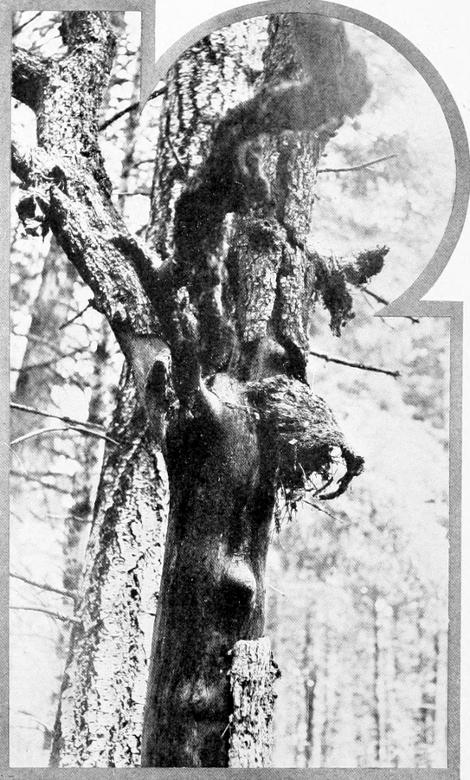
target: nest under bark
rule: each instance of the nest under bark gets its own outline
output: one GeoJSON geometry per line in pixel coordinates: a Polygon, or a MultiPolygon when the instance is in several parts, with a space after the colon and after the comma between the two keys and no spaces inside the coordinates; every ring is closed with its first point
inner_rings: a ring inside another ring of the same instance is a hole
{"type": "Polygon", "coordinates": [[[344,493],[353,477],[361,473],[364,463],[363,459],[348,446],[331,410],[322,398],[314,394],[305,383],[282,376],[275,376],[249,385],[248,392],[249,401],[256,409],[259,415],[262,438],[268,456],[276,459],[278,480],[291,503],[299,501],[308,491],[315,491],[320,499],[332,499],[344,493]],[[338,455],[342,455],[345,471],[338,481],[335,489],[328,493],[323,492],[335,479],[334,468],[338,461],[338,455]],[[319,488],[310,480],[315,473],[323,480],[319,488]]]}

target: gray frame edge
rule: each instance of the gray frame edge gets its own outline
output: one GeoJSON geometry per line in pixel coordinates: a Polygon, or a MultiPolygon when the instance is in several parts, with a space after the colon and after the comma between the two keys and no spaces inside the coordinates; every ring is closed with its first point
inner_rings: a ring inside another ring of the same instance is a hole
{"type": "MultiPolygon", "coordinates": [[[[9,289],[10,215],[9,211],[10,133],[11,14],[18,10],[121,10],[142,12],[142,92],[144,100],[175,59],[189,46],[220,27],[255,16],[286,12],[308,12],[332,16],[364,27],[385,40],[408,59],[429,85],[446,117],[454,147],[456,166],[456,183],[452,211],[442,239],[432,258],[419,276],[398,299],[379,312],[377,316],[395,316],[448,317],[450,321],[449,514],[449,656],[448,695],[448,767],[436,769],[345,768],[341,769],[237,769],[94,769],[8,768],[8,525],[9,411],[7,403],[0,410],[0,429],[5,440],[0,454],[2,543],[0,550],[0,580],[1,590],[0,615],[1,636],[0,701],[0,765],[7,780],[37,779],[58,780],[66,774],[78,778],[84,770],[87,778],[133,778],[152,777],[158,780],[202,780],[206,777],[255,777],[264,780],[401,780],[459,780],[460,728],[460,625],[462,426],[462,376],[463,306],[460,302],[420,301],[421,297],[432,287],[449,260],[465,222],[470,189],[470,160],[465,129],[454,99],[436,69],[417,48],[400,33],[374,17],[343,5],[315,0],[272,0],[238,7],[213,17],[184,35],[154,63],[155,0],[31,0],[8,0],[0,10],[0,65],[2,76],[0,103],[8,130],[0,139],[0,157],[3,175],[1,182],[0,238],[2,253],[0,271],[4,291],[9,289]]],[[[0,329],[3,344],[8,343],[9,321],[9,296],[4,294],[0,301],[0,329]]],[[[7,346],[0,356],[0,380],[5,399],[9,398],[8,351],[7,346]]]]}

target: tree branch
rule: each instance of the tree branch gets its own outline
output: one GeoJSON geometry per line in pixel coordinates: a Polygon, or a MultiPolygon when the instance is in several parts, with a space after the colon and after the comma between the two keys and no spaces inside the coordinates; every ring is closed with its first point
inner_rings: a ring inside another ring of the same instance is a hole
{"type": "MultiPolygon", "coordinates": [[[[100,131],[104,131],[106,129],[112,124],[123,116],[130,112],[138,109],[140,105],[140,101],[136,101],[124,108],[117,112],[112,116],[108,119],[104,121],[100,124],[98,128],[100,131]]],[[[152,92],[148,100],[152,100],[166,93],[167,90],[166,85],[152,92]]]]}
{"type": "Polygon", "coordinates": [[[77,618],[71,617],[66,616],[48,609],[37,607],[24,606],[10,605],[9,609],[13,610],[24,611],[30,611],[42,613],[50,616],[63,622],[70,622],[76,624],[80,624],[80,622],[77,618]]]}
{"type": "Polygon", "coordinates": [[[47,433],[56,432],[62,432],[70,430],[74,430],[83,434],[102,439],[114,445],[119,446],[119,442],[103,434],[98,431],[92,430],[82,426],[80,427],[72,425],[66,425],[68,426],[56,427],[48,427],[31,431],[11,441],[9,446],[12,446],[23,442],[27,440],[47,433]]]}
{"type": "Polygon", "coordinates": [[[104,427],[98,424],[92,424],[86,421],[81,421],[70,417],[66,415],[60,415],[46,411],[37,409],[37,408],[21,404],[14,402],[10,402],[10,408],[27,413],[49,418],[57,419],[68,424],[75,425],[82,427],[89,427],[95,430],[99,429],[104,430],[104,427]]]}
{"type": "Polygon", "coordinates": [[[39,11],[32,16],[21,24],[14,28],[12,34],[14,36],[18,35],[23,29],[37,19],[43,12],[44,11],[39,11]]]}
{"type": "Polygon", "coordinates": [[[365,163],[350,167],[338,168],[326,168],[318,169],[317,172],[319,174],[330,173],[334,173],[351,172],[361,170],[377,164],[384,161],[398,157],[398,154],[392,154],[390,155],[384,156],[365,163]]]}
{"type": "Polygon", "coordinates": [[[70,598],[75,601],[77,597],[77,593],[73,591],[62,589],[55,587],[49,585],[45,583],[40,583],[18,574],[10,572],[10,577],[17,579],[25,583],[41,589],[46,591],[56,593],[65,597],[70,598]]]}
{"type": "Polygon", "coordinates": [[[324,353],[320,353],[310,350],[309,354],[313,356],[324,360],[327,362],[331,362],[363,370],[386,374],[398,379],[401,375],[400,371],[394,371],[373,366],[358,362],[353,362],[338,358],[332,357],[324,353]]]}
{"type": "Polygon", "coordinates": [[[69,352],[57,355],[47,360],[36,363],[27,364],[16,369],[11,369],[14,371],[25,372],[38,369],[47,368],[59,362],[63,359],[74,356],[80,354],[89,350],[89,346],[80,346],[69,352]]]}
{"type": "MultiPolygon", "coordinates": [[[[362,292],[375,300],[379,303],[381,303],[384,305],[388,305],[389,301],[362,285],[360,288],[362,292]]],[[[405,317],[415,324],[420,323],[419,319],[412,316],[405,317]]]]}
{"type": "Polygon", "coordinates": [[[126,357],[135,369],[135,350],[139,351],[139,371],[136,377],[139,392],[143,391],[146,375],[162,343],[156,336],[161,329],[147,292],[155,289],[154,278],[159,259],[141,246],[128,230],[109,199],[110,189],[97,138],[97,116],[106,85],[114,48],[113,37],[107,15],[101,12],[73,12],[65,14],[62,28],[69,52],[63,60],[52,62],[48,71],[52,78],[45,78],[38,99],[47,102],[47,109],[38,126],[38,148],[25,150],[15,143],[12,149],[12,167],[15,173],[31,190],[25,195],[23,212],[27,217],[32,211],[38,228],[42,228],[43,235],[51,228],[65,252],[93,293],[96,308],[106,316],[126,357]],[[147,362],[142,365],[142,356],[145,352],[147,362]]]}
{"type": "Polygon", "coordinates": [[[18,47],[13,47],[12,72],[12,93],[13,97],[28,106],[35,111],[37,111],[40,89],[47,75],[47,66],[43,59],[37,55],[18,47]]]}
{"type": "Polygon", "coordinates": [[[59,330],[62,330],[72,324],[84,314],[87,310],[93,306],[93,300],[90,300],[85,307],[84,307],[71,318],[64,323],[59,326],[59,330]]]}

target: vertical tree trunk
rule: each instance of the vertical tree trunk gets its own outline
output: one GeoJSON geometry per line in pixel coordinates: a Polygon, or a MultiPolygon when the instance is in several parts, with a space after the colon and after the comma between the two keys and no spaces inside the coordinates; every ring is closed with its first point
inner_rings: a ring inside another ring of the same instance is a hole
{"type": "Polygon", "coordinates": [[[322,717],[323,719],[320,738],[321,767],[327,766],[327,761],[330,748],[329,740],[330,718],[330,660],[331,645],[330,638],[330,628],[326,622],[324,629],[323,656],[322,683],[323,692],[322,711],[322,717]]]}
{"type": "Polygon", "coordinates": [[[306,769],[311,766],[314,744],[314,711],[317,677],[316,667],[311,663],[312,641],[312,633],[311,629],[312,611],[308,608],[305,618],[304,647],[303,669],[304,673],[305,707],[305,733],[304,756],[304,765],[306,769]]]}
{"type": "Polygon", "coordinates": [[[278,674],[278,669],[272,658],[269,639],[264,638],[256,641],[247,641],[241,640],[236,643],[232,652],[232,661],[229,673],[232,702],[232,713],[227,727],[229,732],[228,766],[244,768],[270,766],[272,743],[272,730],[271,725],[275,695],[273,691],[273,684],[278,674]]]}
{"type": "Polygon", "coordinates": [[[119,401],[109,436],[119,442],[119,447],[108,445],[95,506],[93,524],[87,551],[80,602],[76,615],[79,622],[73,629],[70,655],[64,678],[55,729],[51,764],[63,766],[126,766],[140,764],[140,740],[150,639],[158,592],[166,522],[166,495],[165,472],[160,453],[149,439],[146,421],[136,400],[133,381],[125,369],[121,383],[119,401]]]}
{"type": "Polygon", "coordinates": [[[379,633],[378,615],[377,606],[377,599],[375,596],[372,601],[372,616],[373,660],[372,702],[373,738],[373,754],[376,765],[380,765],[381,757],[381,725],[380,710],[379,691],[380,669],[380,656],[379,633]]]}
{"type": "MultiPolygon", "coordinates": [[[[35,189],[26,205],[36,197],[66,252],[92,290],[130,364],[139,395],[127,373],[112,428],[100,484],[70,659],[65,677],[54,743],[53,762],[66,766],[109,766],[138,763],[144,654],[142,594],[157,587],[164,509],[160,443],[167,463],[171,502],[161,593],[155,625],[141,759],[145,766],[226,766],[229,761],[228,717],[241,705],[234,727],[250,732],[238,683],[248,675],[268,728],[271,688],[239,651],[229,656],[238,641],[246,640],[267,673],[270,667],[264,647],[264,569],[276,493],[281,485],[291,513],[316,477],[322,499],[338,496],[362,469],[362,460],[348,447],[327,404],[310,390],[306,381],[309,317],[314,293],[329,310],[335,333],[352,314],[347,283],[362,284],[381,268],[385,248],[339,263],[307,249],[318,160],[332,131],[361,108],[370,90],[361,56],[351,52],[342,26],[322,17],[286,14],[270,20],[263,76],[251,98],[249,56],[257,35],[266,44],[266,20],[240,23],[204,39],[176,64],[169,77],[158,148],[149,236],[157,254],[140,246],[126,230],[110,202],[110,185],[97,144],[96,120],[114,48],[114,40],[103,13],[67,13],[61,29],[70,51],[44,74],[36,60],[29,67],[42,86],[32,103],[38,114],[38,137],[46,156],[15,155],[16,171],[35,189]],[[331,470],[339,450],[345,469],[332,493],[321,492],[334,480],[331,470]],[[171,351],[171,367],[162,350],[162,338],[171,351]],[[71,89],[79,98],[70,102],[71,89]]],[[[265,762],[265,749],[252,746],[245,758],[235,749],[238,763],[265,762]]],[[[14,83],[24,99],[25,53],[20,53],[14,83]]]]}
{"type": "MultiPolygon", "coordinates": [[[[178,418],[169,420],[166,446],[171,502],[161,595],[155,629],[143,740],[143,766],[227,766],[229,760],[226,727],[230,714],[229,653],[238,640],[260,640],[264,630],[264,567],[277,489],[281,482],[295,506],[301,461],[300,493],[306,472],[324,475],[336,426],[322,401],[311,394],[305,380],[309,309],[314,287],[314,266],[305,249],[312,214],[316,168],[327,139],[314,131],[326,118],[328,104],[308,104],[309,131],[292,134],[292,114],[275,86],[284,78],[307,76],[299,53],[298,20],[286,15],[270,21],[263,77],[267,107],[258,96],[240,103],[240,95],[228,88],[239,79],[246,84],[246,60],[242,66],[248,33],[264,29],[259,21],[231,26],[203,40],[181,58],[170,73],[161,126],[149,237],[161,255],[174,261],[178,283],[178,316],[169,327],[175,388],[182,404],[178,418]],[[244,168],[253,180],[243,186],[244,168]],[[229,82],[222,77],[229,70],[233,77],[229,82]]],[[[337,27],[310,17],[307,42],[317,57],[314,79],[329,79],[337,66],[337,27]]],[[[360,463],[346,455],[349,465],[340,492],[360,463]]],[[[305,128],[305,115],[295,128],[305,128]]],[[[343,454],[345,442],[337,440],[343,454]]]]}

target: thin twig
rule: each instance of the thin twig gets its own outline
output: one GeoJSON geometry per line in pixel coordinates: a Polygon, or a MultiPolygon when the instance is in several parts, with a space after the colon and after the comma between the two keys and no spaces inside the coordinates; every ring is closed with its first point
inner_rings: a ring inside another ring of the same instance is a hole
{"type": "Polygon", "coordinates": [[[343,525],[347,525],[338,516],[327,510],[322,506],[315,502],[311,502],[303,498],[303,502],[316,509],[320,512],[326,515],[336,523],[343,525]]]}
{"type": "Polygon", "coordinates": [[[10,370],[17,372],[25,372],[41,368],[48,368],[66,358],[73,357],[78,354],[82,354],[90,349],[89,345],[84,346],[80,346],[69,352],[58,354],[51,359],[25,365],[23,365],[19,368],[13,368],[10,370]]]}
{"type": "Polygon", "coordinates": [[[130,197],[134,196],[139,195],[147,197],[150,197],[151,193],[150,189],[139,188],[133,191],[119,191],[114,194],[120,197],[130,197]]]}
{"type": "MultiPolygon", "coordinates": [[[[113,116],[103,122],[99,126],[99,130],[102,131],[108,128],[112,124],[126,114],[139,108],[141,102],[137,101],[124,108],[115,113],[113,116]]],[[[150,95],[149,100],[152,100],[162,95],[166,92],[166,86],[164,86],[155,91],[150,95]]]]}
{"type": "Polygon", "coordinates": [[[318,174],[325,173],[335,173],[350,172],[364,169],[390,159],[395,158],[399,155],[395,154],[391,154],[362,164],[350,167],[338,168],[328,168],[318,169],[317,172],[318,174]]]}
{"type": "Polygon", "coordinates": [[[346,366],[374,372],[381,373],[397,378],[401,376],[400,371],[393,371],[357,362],[347,361],[339,358],[335,358],[323,353],[318,353],[310,350],[311,355],[324,360],[327,362],[332,362],[346,366]]]}
{"type": "Polygon", "coordinates": [[[40,583],[18,574],[10,572],[10,577],[17,579],[25,583],[49,592],[53,592],[66,597],[70,598],[75,601],[77,594],[73,591],[62,589],[55,587],[49,585],[45,583],[40,583]]]}
{"type": "Polygon", "coordinates": [[[20,25],[14,29],[12,33],[13,37],[19,34],[24,28],[30,24],[44,12],[40,11],[39,11],[20,25]]]}
{"type": "Polygon", "coordinates": [[[26,710],[22,710],[18,709],[20,710],[16,710],[17,713],[25,716],[31,718],[31,719],[36,721],[46,732],[50,732],[50,729],[41,721],[35,716],[31,713],[26,710]]]}
{"type": "Polygon", "coordinates": [[[24,606],[10,605],[10,610],[28,611],[32,611],[46,614],[54,618],[64,622],[69,622],[79,624],[80,622],[77,618],[71,617],[66,616],[48,609],[38,607],[24,606]]]}
{"type": "Polygon", "coordinates": [[[143,159],[134,163],[134,167],[138,167],[142,165],[149,164],[154,164],[155,162],[155,157],[151,158],[149,158],[143,159]]]}
{"type": "Polygon", "coordinates": [[[12,329],[12,335],[19,338],[24,338],[28,341],[45,346],[52,351],[61,356],[63,355],[62,351],[58,346],[51,343],[48,339],[39,337],[33,334],[25,333],[20,333],[12,329]]]}
{"type": "Polygon", "coordinates": [[[182,171],[185,175],[186,174],[186,170],[183,164],[180,159],[178,154],[175,148],[169,135],[167,133],[166,138],[167,142],[171,152],[178,166],[182,171]]]}
{"type": "Polygon", "coordinates": [[[283,596],[283,597],[287,597],[286,596],[285,592],[282,591],[274,586],[269,582],[267,581],[266,583],[267,587],[283,596]]]}
{"type": "Polygon", "coordinates": [[[94,301],[90,300],[89,300],[87,304],[82,310],[77,313],[70,319],[60,325],[58,329],[61,330],[65,329],[67,327],[81,317],[88,309],[92,307],[94,301]]]}
{"type": "Polygon", "coordinates": [[[102,439],[115,445],[119,445],[120,443],[102,433],[85,427],[80,427],[72,425],[66,425],[68,426],[54,427],[48,427],[31,431],[11,441],[9,446],[12,446],[23,442],[29,439],[40,436],[47,433],[74,430],[83,434],[102,439]]]}
{"type": "MultiPolygon", "coordinates": [[[[379,303],[381,303],[384,305],[389,305],[389,301],[362,285],[360,288],[362,292],[368,295],[379,303]]],[[[405,316],[412,322],[418,325],[420,321],[419,319],[409,315],[405,316]]]]}
{"type": "Polygon", "coordinates": [[[34,477],[27,473],[18,472],[18,471],[13,470],[9,472],[11,475],[30,482],[38,483],[43,490],[54,490],[59,493],[65,495],[70,496],[70,489],[65,489],[55,484],[49,483],[40,478],[34,477]]]}
{"type": "Polygon", "coordinates": [[[79,517],[75,515],[64,515],[48,513],[46,515],[47,518],[58,520],[65,522],[71,520],[76,523],[79,523],[85,525],[91,525],[91,520],[87,520],[79,517]]]}
{"type": "Polygon", "coordinates": [[[81,421],[70,417],[66,415],[59,415],[57,414],[14,402],[10,402],[10,408],[12,408],[27,413],[33,414],[44,417],[49,418],[57,419],[68,424],[92,428],[94,430],[105,430],[103,426],[94,423],[92,424],[86,421],[81,421]]]}

